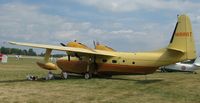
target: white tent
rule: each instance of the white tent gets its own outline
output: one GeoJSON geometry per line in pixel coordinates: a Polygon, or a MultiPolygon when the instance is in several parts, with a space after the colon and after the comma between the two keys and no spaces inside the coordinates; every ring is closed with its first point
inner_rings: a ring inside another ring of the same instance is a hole
{"type": "Polygon", "coordinates": [[[0,62],[4,63],[7,63],[8,57],[7,55],[3,55],[2,57],[2,61],[0,62]]]}

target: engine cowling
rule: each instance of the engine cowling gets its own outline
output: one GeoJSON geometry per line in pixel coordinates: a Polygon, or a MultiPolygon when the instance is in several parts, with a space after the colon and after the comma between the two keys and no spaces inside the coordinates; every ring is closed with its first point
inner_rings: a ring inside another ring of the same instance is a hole
{"type": "Polygon", "coordinates": [[[66,44],[66,47],[73,47],[78,48],[89,49],[90,51],[90,48],[83,44],[79,42],[73,41],[74,42],[70,42],[66,44]]]}
{"type": "MultiPolygon", "coordinates": [[[[75,41],[70,42],[65,45],[67,47],[81,48],[89,50],[93,50],[92,49],[83,44],[79,42],[78,43],[75,39],[75,41]]],[[[79,57],[80,56],[76,53],[72,52],[67,52],[68,55],[73,56],[79,57]]]]}
{"type": "Polygon", "coordinates": [[[96,46],[95,44],[95,49],[98,50],[111,51],[116,51],[114,49],[105,45],[101,44],[97,44],[96,46]]]}

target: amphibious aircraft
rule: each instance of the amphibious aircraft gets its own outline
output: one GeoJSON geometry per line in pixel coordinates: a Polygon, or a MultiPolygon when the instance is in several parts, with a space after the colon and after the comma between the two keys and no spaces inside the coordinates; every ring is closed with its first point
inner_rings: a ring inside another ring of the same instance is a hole
{"type": "Polygon", "coordinates": [[[69,73],[73,73],[80,74],[84,75],[85,79],[88,79],[92,77],[92,75],[103,76],[119,75],[138,74],[150,74],[156,71],[160,66],[167,65],[186,60],[195,59],[196,57],[196,53],[193,36],[192,28],[190,20],[187,15],[183,14],[183,15],[178,16],[178,20],[171,38],[169,45],[166,47],[158,50],[147,52],[118,52],[109,47],[105,45],[99,44],[96,45],[95,49],[90,48],[76,41],[67,43],[66,45],[61,42],[62,46],[48,45],[30,43],[10,42],[8,43],[16,45],[27,46],[37,48],[42,48],[46,49],[46,51],[43,63],[37,62],[38,65],[44,69],[48,70],[52,70],[61,69],[63,77],[67,78],[69,73]],[[60,58],[57,60],[56,64],[49,62],[49,58],[51,54],[52,50],[66,51],[68,56],[60,58]]]}
{"type": "Polygon", "coordinates": [[[191,62],[192,60],[182,62],[178,62],[178,63],[165,66],[163,66],[159,69],[161,69],[161,72],[171,72],[175,71],[186,72],[191,72],[196,74],[195,70],[200,68],[200,57],[197,57],[195,61],[194,60],[192,64],[191,62]]]}

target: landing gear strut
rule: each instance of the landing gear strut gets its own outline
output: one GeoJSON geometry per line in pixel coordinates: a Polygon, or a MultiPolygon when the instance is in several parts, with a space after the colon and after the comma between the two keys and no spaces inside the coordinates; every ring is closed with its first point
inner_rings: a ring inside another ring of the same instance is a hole
{"type": "Polygon", "coordinates": [[[91,79],[92,75],[90,71],[91,71],[92,58],[89,58],[87,66],[86,73],[84,74],[84,78],[87,79],[91,79]]]}

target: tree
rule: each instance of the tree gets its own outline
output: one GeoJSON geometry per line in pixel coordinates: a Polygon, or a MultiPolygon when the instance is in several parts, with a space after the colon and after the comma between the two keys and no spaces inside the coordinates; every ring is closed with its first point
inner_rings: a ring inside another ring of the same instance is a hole
{"type": "Polygon", "coordinates": [[[1,47],[0,49],[0,53],[5,54],[10,54],[21,55],[25,55],[36,56],[37,55],[35,51],[32,50],[34,49],[29,49],[28,51],[24,49],[24,50],[17,48],[11,48],[1,47]]]}
{"type": "Polygon", "coordinates": [[[30,48],[28,51],[28,55],[31,56],[36,56],[37,55],[36,52],[32,51],[34,50],[30,48]]]}
{"type": "Polygon", "coordinates": [[[23,50],[22,53],[22,55],[28,55],[28,51],[27,50],[23,50]]]}
{"type": "Polygon", "coordinates": [[[1,47],[1,53],[4,54],[9,54],[9,48],[1,47]]]}

